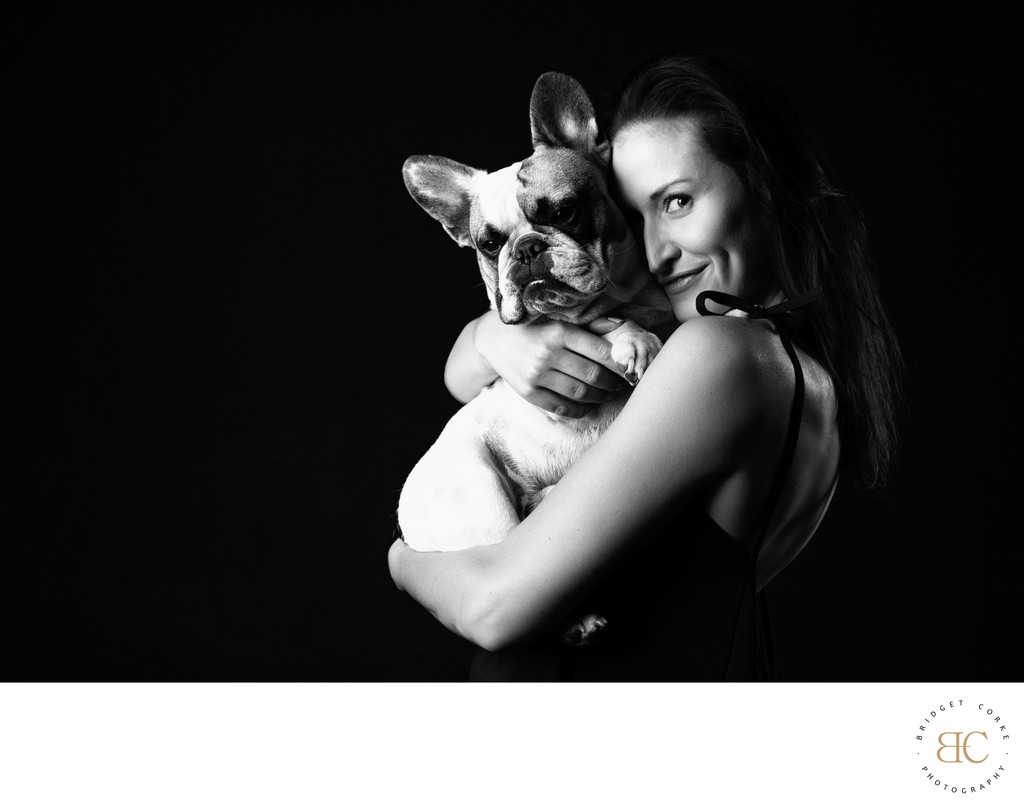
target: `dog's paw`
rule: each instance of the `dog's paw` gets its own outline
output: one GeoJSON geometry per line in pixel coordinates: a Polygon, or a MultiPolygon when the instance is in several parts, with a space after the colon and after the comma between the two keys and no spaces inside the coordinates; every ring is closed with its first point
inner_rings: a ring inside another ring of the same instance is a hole
{"type": "Polygon", "coordinates": [[[650,364],[662,347],[662,341],[654,334],[641,328],[631,321],[626,320],[608,336],[612,343],[611,356],[622,371],[626,380],[633,386],[637,384],[650,364]]]}
{"type": "Polygon", "coordinates": [[[598,639],[602,631],[607,625],[607,619],[595,613],[590,613],[573,623],[562,632],[561,638],[562,644],[573,646],[590,645],[598,639]]]}

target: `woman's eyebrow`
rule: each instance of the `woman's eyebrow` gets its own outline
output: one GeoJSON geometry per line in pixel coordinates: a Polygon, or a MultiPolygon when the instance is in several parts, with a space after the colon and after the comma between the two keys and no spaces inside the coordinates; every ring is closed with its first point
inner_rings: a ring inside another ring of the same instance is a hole
{"type": "Polygon", "coordinates": [[[681,178],[674,179],[664,184],[650,194],[649,200],[653,201],[660,197],[670,187],[676,184],[683,183],[692,183],[695,181],[688,177],[683,177],[681,178]]]}

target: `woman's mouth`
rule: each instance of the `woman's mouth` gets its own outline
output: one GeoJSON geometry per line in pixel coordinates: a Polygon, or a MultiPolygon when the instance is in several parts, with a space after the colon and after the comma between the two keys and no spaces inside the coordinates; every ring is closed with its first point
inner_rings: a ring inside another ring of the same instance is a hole
{"type": "Polygon", "coordinates": [[[695,283],[697,278],[710,264],[705,265],[676,275],[663,284],[663,288],[666,294],[671,295],[680,293],[686,290],[695,283]]]}

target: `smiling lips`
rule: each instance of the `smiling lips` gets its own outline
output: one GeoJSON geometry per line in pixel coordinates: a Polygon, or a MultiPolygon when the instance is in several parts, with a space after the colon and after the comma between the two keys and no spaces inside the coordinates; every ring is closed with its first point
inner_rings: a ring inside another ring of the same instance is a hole
{"type": "Polygon", "coordinates": [[[711,265],[708,263],[690,270],[674,275],[662,282],[663,290],[669,295],[678,293],[687,289],[702,272],[711,265]]]}

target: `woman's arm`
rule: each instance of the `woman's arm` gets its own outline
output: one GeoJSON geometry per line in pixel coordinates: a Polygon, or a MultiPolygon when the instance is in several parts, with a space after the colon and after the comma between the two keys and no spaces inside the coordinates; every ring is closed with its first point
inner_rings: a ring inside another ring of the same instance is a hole
{"type": "MultiPolygon", "coordinates": [[[[465,404],[500,376],[521,396],[535,405],[552,412],[564,406],[566,416],[579,417],[609,398],[623,384],[618,369],[611,358],[609,342],[587,329],[558,321],[512,326],[504,325],[493,310],[466,324],[455,343],[445,366],[445,384],[456,399],[465,404]]],[[[604,319],[593,327],[600,333],[612,330],[615,324],[604,319]]]]}
{"type": "Polygon", "coordinates": [[[445,384],[451,394],[460,402],[466,403],[473,399],[486,387],[500,376],[476,346],[476,333],[481,321],[496,313],[492,311],[469,322],[462,330],[451,350],[446,363],[444,374],[445,384]]]}
{"type": "Polygon", "coordinates": [[[394,582],[425,606],[446,626],[482,647],[493,650],[532,637],[554,626],[627,552],[638,548],[655,523],[736,472],[750,452],[763,448],[766,422],[785,424],[780,396],[770,394],[774,382],[758,352],[750,349],[748,321],[729,318],[708,318],[690,322],[676,330],[646,373],[621,414],[602,437],[546,496],[537,509],[498,544],[445,553],[416,553],[397,541],[388,556],[394,582]]]}

